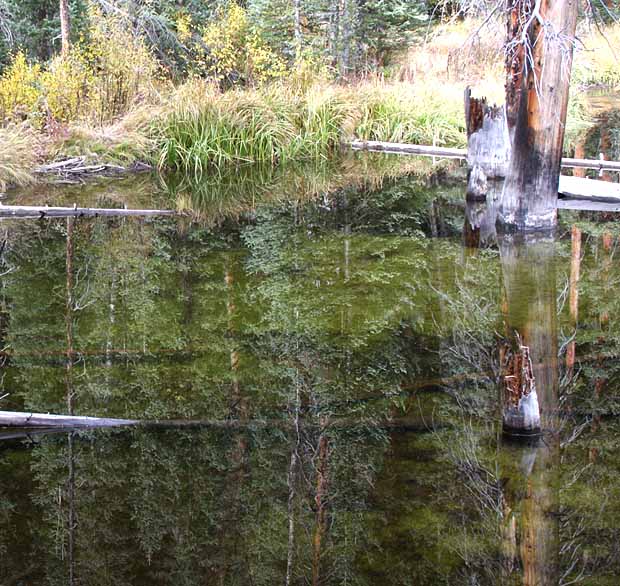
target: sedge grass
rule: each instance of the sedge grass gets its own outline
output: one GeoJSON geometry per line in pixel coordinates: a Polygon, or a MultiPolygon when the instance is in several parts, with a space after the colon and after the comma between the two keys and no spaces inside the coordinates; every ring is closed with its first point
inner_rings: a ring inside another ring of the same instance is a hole
{"type": "Polygon", "coordinates": [[[263,89],[244,90],[222,93],[193,81],[190,87],[181,88],[177,97],[173,96],[165,113],[156,120],[154,133],[157,138],[157,163],[161,170],[186,173],[199,180],[209,168],[248,163],[281,163],[290,161],[325,159],[334,154],[342,144],[355,138],[383,141],[421,143],[461,147],[465,140],[462,101],[429,89],[418,90],[407,84],[363,84],[353,87],[315,86],[300,94],[281,84],[263,89]]]}
{"type": "Polygon", "coordinates": [[[0,129],[0,190],[4,191],[9,186],[23,186],[34,182],[32,171],[38,157],[39,141],[37,134],[31,129],[22,125],[18,126],[13,125],[0,129]]]}

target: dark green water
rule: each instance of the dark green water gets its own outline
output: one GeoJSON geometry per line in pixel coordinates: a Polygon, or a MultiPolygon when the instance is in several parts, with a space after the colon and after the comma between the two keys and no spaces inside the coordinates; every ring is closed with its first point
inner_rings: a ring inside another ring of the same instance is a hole
{"type": "MultiPolygon", "coordinates": [[[[564,214],[555,240],[501,243],[465,224],[462,186],[438,186],[429,174],[348,182],[354,170],[340,176],[289,183],[274,195],[275,185],[229,191],[250,178],[229,179],[219,196],[212,186],[185,200],[184,207],[199,208],[191,218],[2,221],[1,312],[3,409],[149,419],[202,420],[202,427],[67,433],[0,438],[0,585],[60,584],[296,584],[432,585],[437,584],[616,584],[620,575],[620,492],[618,360],[620,338],[618,240],[620,225],[614,216],[564,214]],[[513,327],[530,346],[547,433],[539,446],[511,445],[501,439],[498,384],[504,340],[513,327]],[[572,224],[582,228],[577,329],[570,314],[572,224]]],[[[166,205],[165,194],[152,199],[153,185],[142,179],[92,188],[48,192],[50,203],[166,205]]],[[[31,202],[42,194],[15,195],[31,202]]]]}

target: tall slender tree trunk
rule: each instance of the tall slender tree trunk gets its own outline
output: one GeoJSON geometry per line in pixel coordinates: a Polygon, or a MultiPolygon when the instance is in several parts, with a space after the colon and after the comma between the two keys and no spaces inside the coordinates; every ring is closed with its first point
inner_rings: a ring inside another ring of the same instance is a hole
{"type": "Polygon", "coordinates": [[[67,56],[70,48],[70,15],[68,3],[68,0],[60,0],[60,13],[61,35],[61,51],[63,56],[67,56]]]}
{"type": "Polygon", "coordinates": [[[339,61],[339,52],[340,30],[340,0],[332,0],[331,3],[330,26],[329,41],[331,57],[332,57],[332,67],[337,68],[339,61]]]}
{"type": "Polygon", "coordinates": [[[293,0],[294,18],[294,28],[295,50],[296,56],[299,57],[302,48],[303,40],[301,24],[301,0],[293,0]]]}
{"type": "Polygon", "coordinates": [[[343,39],[342,46],[342,50],[340,66],[340,76],[343,78],[347,76],[351,68],[351,45],[353,34],[353,20],[351,8],[351,4],[352,0],[342,0],[342,35],[343,39]]]}
{"type": "Polygon", "coordinates": [[[499,219],[506,229],[529,230],[552,228],[556,225],[558,185],[566,116],[578,4],[578,0],[513,0],[510,9],[507,40],[506,112],[511,146],[511,158],[502,196],[499,219]]]}

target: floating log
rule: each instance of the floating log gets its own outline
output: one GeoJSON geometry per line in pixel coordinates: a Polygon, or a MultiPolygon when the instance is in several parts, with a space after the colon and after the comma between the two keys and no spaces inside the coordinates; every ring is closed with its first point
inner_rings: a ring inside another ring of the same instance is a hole
{"type": "MultiPolygon", "coordinates": [[[[440,147],[402,143],[394,143],[378,141],[366,141],[356,140],[350,143],[350,147],[354,150],[364,150],[372,152],[379,152],[399,154],[407,154],[425,156],[433,156],[447,158],[467,159],[467,149],[457,148],[440,147]]],[[[577,167],[589,169],[602,170],[620,171],[620,162],[597,159],[589,159],[563,158],[561,163],[562,167],[570,168],[577,167]]]]}
{"type": "Polygon", "coordinates": [[[69,217],[134,216],[149,216],[176,215],[177,211],[171,210],[143,209],[107,208],[80,208],[76,206],[72,207],[30,206],[7,205],[0,204],[0,218],[26,219],[24,218],[69,217]]]}

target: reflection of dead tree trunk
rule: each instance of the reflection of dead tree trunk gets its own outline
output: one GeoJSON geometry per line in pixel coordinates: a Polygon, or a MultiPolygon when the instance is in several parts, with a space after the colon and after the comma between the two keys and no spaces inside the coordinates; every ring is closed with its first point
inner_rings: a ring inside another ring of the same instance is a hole
{"type": "Polygon", "coordinates": [[[506,52],[506,110],[511,146],[511,158],[502,196],[499,220],[506,226],[518,229],[535,229],[555,226],[559,175],[563,143],[578,3],[571,0],[512,0],[510,6],[506,52]]]}
{"type": "Polygon", "coordinates": [[[312,586],[319,586],[320,582],[320,566],[322,551],[322,542],[326,531],[327,523],[328,458],[329,452],[329,442],[324,429],[320,436],[318,449],[316,489],[315,500],[316,511],[315,516],[315,527],[313,539],[312,583],[312,586]]]}
{"type": "Polygon", "coordinates": [[[571,268],[569,286],[569,303],[571,324],[574,331],[573,338],[569,343],[567,347],[566,358],[566,365],[568,378],[572,377],[574,368],[576,349],[576,342],[575,338],[576,334],[578,318],[578,285],[580,274],[581,250],[581,231],[577,226],[573,226],[571,233],[571,268]]]}
{"type": "Polygon", "coordinates": [[[509,350],[505,356],[505,362],[503,378],[504,389],[503,396],[504,403],[503,408],[503,428],[505,433],[516,435],[527,434],[540,434],[540,412],[532,363],[530,356],[530,349],[521,343],[520,335],[516,332],[516,348],[509,350]]]}
{"type": "Polygon", "coordinates": [[[74,255],[73,242],[74,222],[74,218],[67,218],[66,227],[66,294],[65,317],[66,339],[66,364],[65,368],[66,398],[69,416],[73,414],[73,403],[74,393],[72,375],[72,370],[74,359],[74,354],[73,318],[74,302],[73,296],[74,282],[73,255],[74,255]]]}
{"type": "Polygon", "coordinates": [[[287,505],[288,521],[288,540],[287,559],[286,586],[290,586],[292,579],[292,575],[294,559],[295,535],[295,518],[294,514],[295,496],[295,489],[297,482],[299,450],[301,440],[299,422],[299,418],[301,403],[299,372],[296,372],[296,394],[294,410],[295,443],[291,451],[290,463],[288,474],[288,501],[287,505]]]}
{"type": "Polygon", "coordinates": [[[505,414],[504,421],[506,431],[527,435],[546,427],[554,428],[557,411],[557,328],[554,244],[552,240],[532,236],[516,238],[503,237],[500,241],[502,271],[507,303],[507,329],[514,337],[510,344],[512,352],[506,356],[504,367],[508,367],[508,378],[504,380],[504,387],[508,394],[504,399],[504,406],[513,410],[505,414]],[[515,397],[518,401],[515,410],[515,397]]]}
{"type": "Polygon", "coordinates": [[[520,553],[523,566],[523,586],[554,586],[558,585],[560,548],[558,519],[559,505],[558,473],[559,463],[559,443],[557,437],[546,438],[546,444],[537,448],[534,455],[535,459],[531,472],[527,478],[523,499],[520,504],[520,542],[520,553]]]}
{"type": "Polygon", "coordinates": [[[74,442],[73,433],[68,433],[68,462],[69,466],[68,489],[68,523],[67,527],[68,531],[68,553],[69,575],[69,586],[74,586],[75,582],[75,537],[77,521],[76,520],[76,498],[75,487],[76,489],[75,474],[74,442]]]}
{"type": "MultiPolygon", "coordinates": [[[[109,301],[108,330],[106,342],[106,358],[105,363],[108,370],[112,365],[112,358],[113,340],[116,317],[116,297],[117,277],[116,264],[114,261],[114,265],[112,268],[112,274],[110,280],[110,284],[109,301]]],[[[106,374],[106,381],[109,377],[109,370],[106,374]]]]}
{"type": "MultiPolygon", "coordinates": [[[[611,267],[613,238],[612,234],[608,232],[605,232],[602,237],[604,255],[603,253],[603,272],[602,279],[603,277],[604,297],[603,301],[606,305],[608,301],[609,285],[609,272],[611,267]]],[[[609,319],[609,314],[605,308],[600,315],[599,321],[602,329],[608,325],[609,319]]]]}
{"type": "Polygon", "coordinates": [[[509,371],[505,381],[509,403],[513,405],[526,394],[537,394],[540,413],[540,428],[545,434],[544,441],[537,437],[532,438],[524,445],[505,444],[502,449],[507,453],[504,487],[504,541],[505,555],[504,574],[523,571],[522,582],[525,586],[557,586],[559,578],[559,493],[558,489],[559,443],[557,430],[558,386],[555,249],[553,239],[530,236],[514,238],[503,237],[500,241],[500,250],[507,304],[507,325],[515,332],[516,346],[506,357],[509,371]],[[515,553],[519,559],[515,562],[515,553]]]}

